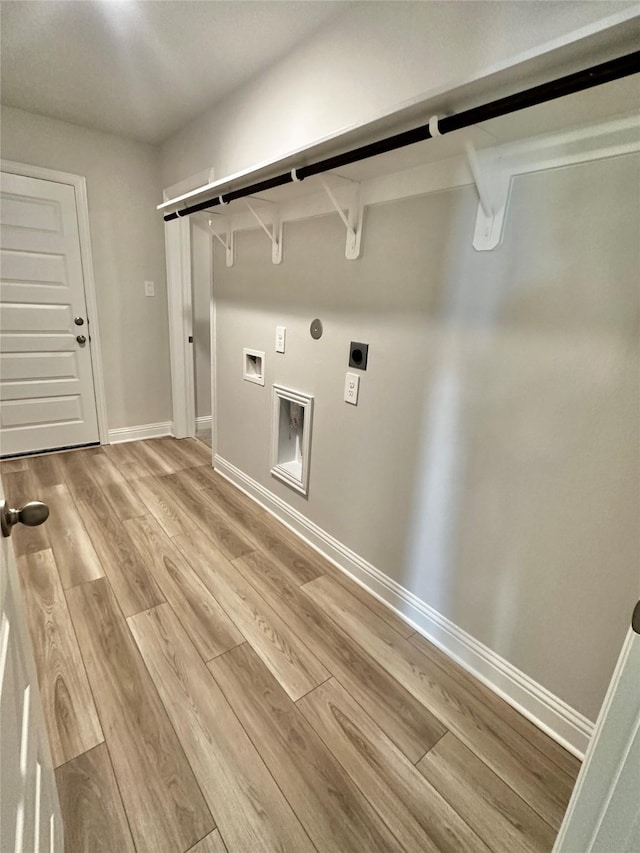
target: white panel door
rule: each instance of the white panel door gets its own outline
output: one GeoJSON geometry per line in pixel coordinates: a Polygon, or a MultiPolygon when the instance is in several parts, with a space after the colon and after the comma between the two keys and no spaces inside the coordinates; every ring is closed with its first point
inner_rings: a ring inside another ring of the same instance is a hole
{"type": "Polygon", "coordinates": [[[72,185],[2,172],[0,191],[0,456],[93,443],[99,440],[88,321],[86,310],[75,191],[72,185]],[[75,318],[82,319],[82,325],[75,325],[75,318]]]}
{"type": "Polygon", "coordinates": [[[63,853],[63,830],[58,797],[39,693],[35,664],[23,610],[16,565],[10,539],[0,537],[0,834],[0,852],[10,853],[63,853]]]}

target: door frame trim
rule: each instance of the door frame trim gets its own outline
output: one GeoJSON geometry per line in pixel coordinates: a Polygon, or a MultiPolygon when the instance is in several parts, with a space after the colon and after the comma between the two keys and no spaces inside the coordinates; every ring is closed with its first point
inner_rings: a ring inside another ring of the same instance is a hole
{"type": "Polygon", "coordinates": [[[188,340],[193,334],[191,241],[191,226],[189,218],[183,218],[164,224],[166,261],[170,357],[171,371],[173,434],[175,438],[194,437],[196,430],[193,345],[188,340]]]}
{"type": "Polygon", "coordinates": [[[38,166],[2,159],[0,163],[0,171],[73,186],[75,194],[84,289],[87,314],[91,321],[91,344],[90,349],[93,377],[94,394],[98,424],[99,440],[101,445],[109,443],[106,401],[103,372],[93,262],[92,254],[86,177],[38,166]]]}
{"type": "Polygon", "coordinates": [[[215,254],[213,240],[205,215],[181,218],[165,224],[165,241],[172,396],[172,428],[174,438],[192,437],[196,435],[195,390],[195,361],[193,345],[188,341],[193,332],[193,299],[192,230],[197,227],[209,234],[209,246],[211,267],[210,294],[211,407],[212,462],[216,452],[217,434],[216,326],[215,274],[214,267],[215,254]]]}

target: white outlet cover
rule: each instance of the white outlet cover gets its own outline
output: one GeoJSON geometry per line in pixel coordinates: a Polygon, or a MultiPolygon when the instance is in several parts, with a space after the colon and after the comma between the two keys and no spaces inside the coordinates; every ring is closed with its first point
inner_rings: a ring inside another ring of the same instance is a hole
{"type": "Polygon", "coordinates": [[[150,297],[155,297],[155,283],[152,281],[148,281],[144,280],[144,290],[145,296],[150,297]]]}
{"type": "Polygon", "coordinates": [[[276,330],[275,344],[276,352],[281,353],[285,353],[286,343],[286,327],[278,326],[276,330]]]}
{"type": "Polygon", "coordinates": [[[360,376],[354,373],[347,372],[345,380],[344,395],[344,401],[353,405],[357,405],[358,399],[360,376]]]}

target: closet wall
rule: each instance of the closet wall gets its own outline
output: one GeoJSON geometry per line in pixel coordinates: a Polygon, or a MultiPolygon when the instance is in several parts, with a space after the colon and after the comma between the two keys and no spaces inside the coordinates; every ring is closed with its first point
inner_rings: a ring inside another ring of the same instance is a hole
{"type": "Polygon", "coordinates": [[[367,209],[363,256],[351,262],[344,259],[344,229],[336,215],[287,224],[283,264],[272,266],[268,241],[260,230],[237,234],[236,266],[228,269],[217,245],[214,258],[217,323],[218,454],[588,718],[595,719],[624,636],[638,591],[638,320],[638,155],[625,156],[516,178],[502,247],[480,254],[471,247],[478,198],[470,187],[367,209]],[[270,476],[271,386],[274,381],[316,396],[308,500],[270,476]],[[369,342],[369,365],[362,375],[358,407],[342,402],[350,340],[369,342]],[[243,346],[266,352],[265,387],[242,380],[241,357],[243,346]],[[274,353],[275,325],[287,326],[287,354],[274,353]],[[326,332],[318,342],[310,339],[309,322],[321,317],[326,332]]]}
{"type": "Polygon", "coordinates": [[[2,158],[86,176],[88,203],[109,430],[171,421],[171,395],[163,222],[153,211],[160,192],[159,150],[155,147],[4,106],[2,112],[2,158]],[[144,280],[155,281],[156,296],[150,299],[144,296],[144,280]]]}

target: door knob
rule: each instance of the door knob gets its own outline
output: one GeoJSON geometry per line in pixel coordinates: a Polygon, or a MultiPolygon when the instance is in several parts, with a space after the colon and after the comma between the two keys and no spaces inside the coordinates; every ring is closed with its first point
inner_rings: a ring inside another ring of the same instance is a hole
{"type": "Polygon", "coordinates": [[[20,523],[30,526],[37,526],[43,523],[49,517],[49,509],[47,505],[39,501],[30,501],[18,509],[14,509],[9,507],[3,499],[0,503],[0,526],[3,537],[9,537],[15,524],[20,523]]]}
{"type": "Polygon", "coordinates": [[[84,320],[81,316],[76,316],[74,319],[74,324],[78,326],[82,326],[84,324],[84,320]]]}
{"type": "Polygon", "coordinates": [[[80,344],[82,345],[86,343],[86,337],[83,335],[79,335],[76,337],[76,341],[80,344]]]}

